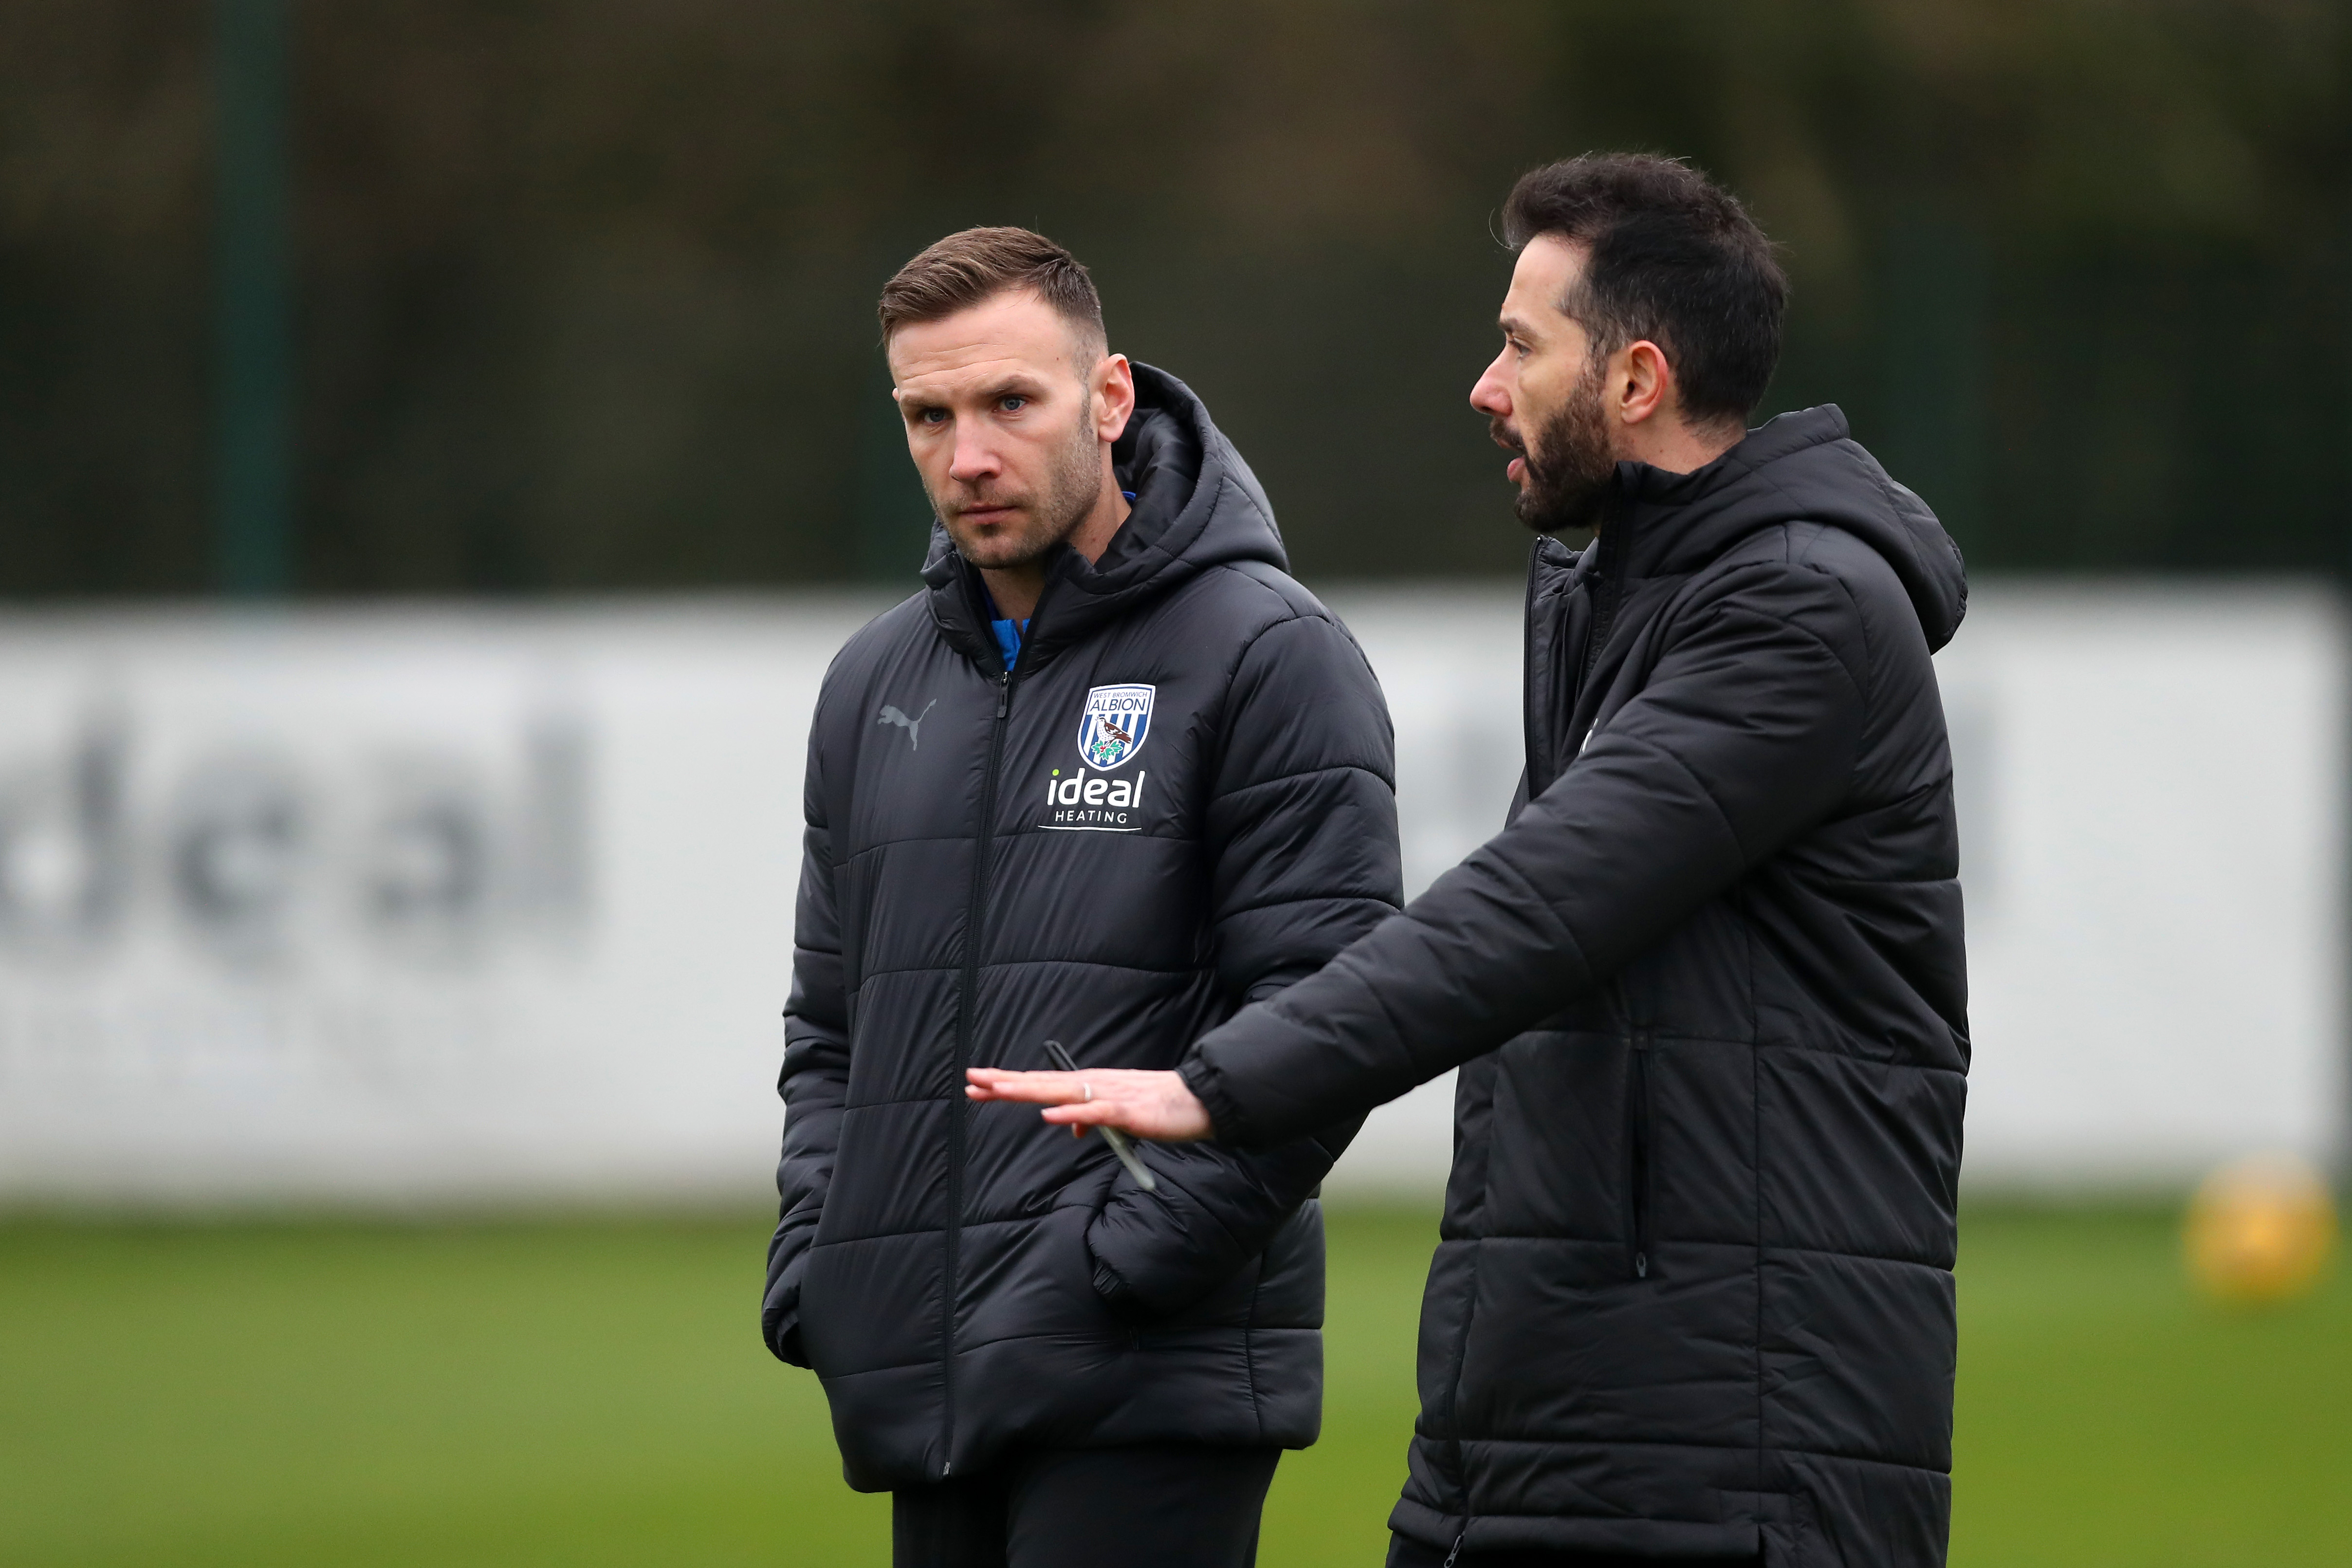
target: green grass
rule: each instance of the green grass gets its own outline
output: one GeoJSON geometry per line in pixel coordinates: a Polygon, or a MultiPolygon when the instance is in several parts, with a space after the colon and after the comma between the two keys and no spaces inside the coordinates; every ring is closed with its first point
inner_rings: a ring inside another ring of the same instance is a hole
{"type": "MultiPolygon", "coordinates": [[[[751,1221],[148,1226],[21,1223],[0,1227],[0,1563],[15,1565],[311,1564],[830,1564],[887,1562],[887,1502],[845,1489],[814,1381],[768,1360],[750,1326],[763,1225],[751,1221]]],[[[2341,1277],[2318,1299],[2281,1312],[2234,1315],[2203,1307],[2180,1284],[2169,1218],[2149,1213],[1973,1213],[1966,1227],[1955,1563],[2133,1568],[2276,1568],[2352,1562],[2352,1290],[2341,1277]]],[[[1329,1394],[1324,1443],[1285,1460],[1270,1505],[1263,1559],[1270,1567],[1378,1563],[1413,1407],[1411,1359],[1420,1280],[1434,1235],[1427,1215],[1344,1210],[1334,1215],[1329,1394]]]]}
{"type": "Polygon", "coordinates": [[[2238,1312],[2209,1306],[2188,1289],[2179,1260],[2177,1221],[2170,1214],[1975,1213],[1964,1223],[1959,1294],[1962,1327],[1956,1430],[1954,1563],[1967,1568],[2067,1564],[2069,1568],[2274,1568],[2352,1563],[2352,1285],[2340,1271],[2316,1297],[2285,1309],[2238,1312]]]}

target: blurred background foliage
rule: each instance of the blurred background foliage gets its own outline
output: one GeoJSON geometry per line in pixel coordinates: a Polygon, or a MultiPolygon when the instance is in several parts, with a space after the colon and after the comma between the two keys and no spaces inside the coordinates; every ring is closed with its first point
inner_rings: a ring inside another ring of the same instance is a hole
{"type": "MultiPolygon", "coordinates": [[[[1788,249],[1798,304],[1772,410],[1834,399],[1893,469],[1943,511],[1979,568],[2337,571],[2352,565],[2345,454],[2352,423],[2352,158],[2347,158],[2346,15],[2316,0],[1858,0],[1606,5],[1577,0],[806,4],[802,0],[296,0],[291,48],[299,588],[310,595],[672,589],[905,577],[927,522],[886,398],[870,301],[895,265],[940,233],[981,221],[1030,224],[1068,243],[1097,270],[1117,345],[1192,381],[1269,485],[1301,572],[1313,578],[1511,573],[1522,556],[1494,452],[1465,404],[1509,264],[1489,229],[1509,180],[1527,165],[1591,146],[1672,150],[1733,183],[1788,249]]],[[[0,594],[189,595],[210,588],[211,9],[197,0],[16,0],[0,10],[0,594]]]]}

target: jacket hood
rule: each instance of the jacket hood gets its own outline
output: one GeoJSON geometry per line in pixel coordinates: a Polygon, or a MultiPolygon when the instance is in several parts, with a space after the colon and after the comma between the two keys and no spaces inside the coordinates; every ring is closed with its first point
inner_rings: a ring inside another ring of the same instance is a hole
{"type": "MultiPolygon", "coordinates": [[[[1047,565],[1046,584],[1024,644],[1033,661],[1041,659],[1214,565],[1258,562],[1286,571],[1288,564],[1269,501],[1240,454],[1213,423],[1203,404],[1181,380],[1140,362],[1132,366],[1138,404],[1111,454],[1120,487],[1135,494],[1129,516],[1097,562],[1090,563],[1066,546],[1057,546],[1047,565]]],[[[987,620],[979,575],[958,553],[936,519],[923,574],[933,619],[950,645],[992,668],[999,657],[987,620]]]]}
{"type": "Polygon", "coordinates": [[[1889,563],[1908,594],[1932,651],[1949,642],[1967,611],[1967,580],[1961,552],[1920,497],[1894,480],[1864,447],[1851,438],[1845,416],[1834,405],[1826,405],[1773,417],[1710,465],[1679,475],[1638,463],[1619,464],[1620,506],[1603,534],[1622,530],[1627,570],[1636,575],[1688,569],[1724,552],[1740,539],[1761,529],[1800,521],[1830,524],[1863,539],[1889,563]]]}

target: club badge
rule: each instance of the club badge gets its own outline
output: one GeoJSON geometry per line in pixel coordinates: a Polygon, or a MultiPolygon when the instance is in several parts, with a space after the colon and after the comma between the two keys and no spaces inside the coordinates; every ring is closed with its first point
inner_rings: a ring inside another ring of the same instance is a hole
{"type": "Polygon", "coordinates": [[[1148,684],[1125,684],[1092,688],[1087,695],[1076,742],[1082,758],[1088,766],[1098,771],[1115,770],[1134,757],[1142,747],[1149,732],[1156,688],[1148,684]]]}

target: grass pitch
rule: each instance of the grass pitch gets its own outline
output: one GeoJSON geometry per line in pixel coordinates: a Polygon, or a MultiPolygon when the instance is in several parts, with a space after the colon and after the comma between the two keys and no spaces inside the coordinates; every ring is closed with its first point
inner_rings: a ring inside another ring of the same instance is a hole
{"type": "MultiPolygon", "coordinates": [[[[845,1490],[814,1380],[769,1361],[752,1328],[763,1222],[150,1226],[18,1224],[0,1227],[0,1561],[12,1565],[317,1565],[856,1564],[887,1563],[887,1502],[845,1490]]],[[[2284,1310],[2238,1314],[2204,1307],[2182,1285],[2171,1217],[2155,1213],[1973,1211],[1965,1226],[1954,1563],[2103,1568],[2284,1568],[2352,1563],[2352,1289],[2340,1275],[2316,1298],[2284,1310]]],[[[1335,1212],[1326,1437],[1316,1449],[1286,1458],[1271,1499],[1262,1563],[1378,1563],[1412,1412],[1412,1328],[1434,1224],[1423,1213],[1335,1212]]]]}

